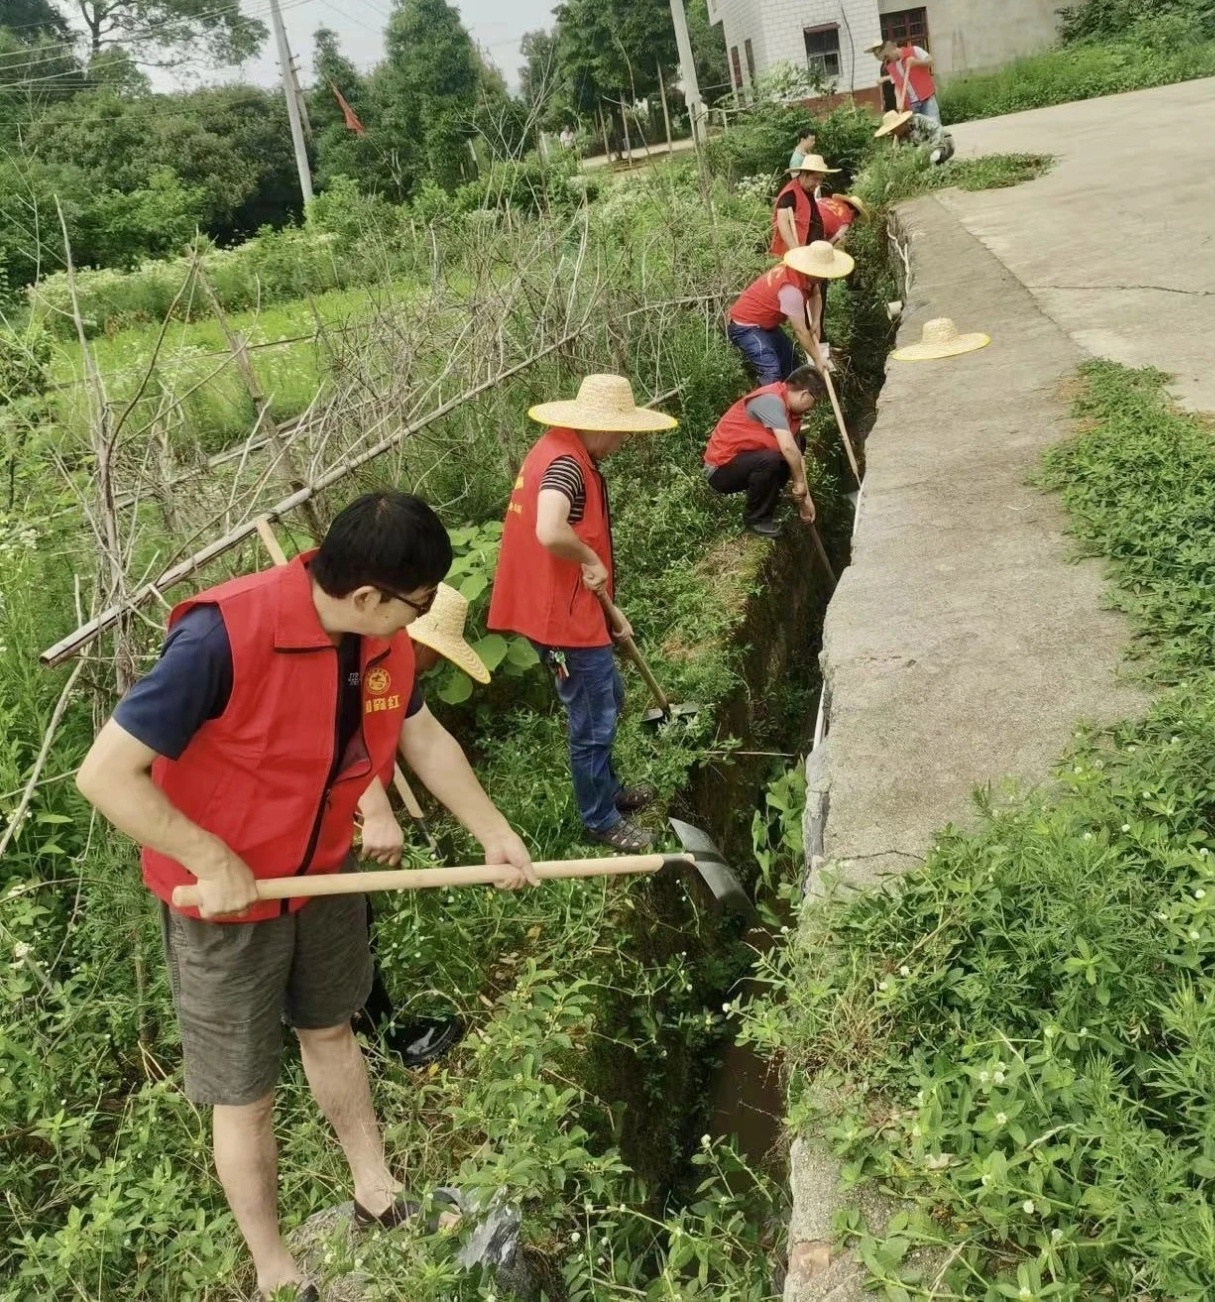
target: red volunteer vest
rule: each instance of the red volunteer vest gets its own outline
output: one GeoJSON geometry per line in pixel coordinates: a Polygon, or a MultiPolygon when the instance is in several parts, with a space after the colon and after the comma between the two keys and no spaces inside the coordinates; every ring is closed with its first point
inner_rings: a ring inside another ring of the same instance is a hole
{"type": "MultiPolygon", "coordinates": [[[[795,177],[778,193],[776,205],[786,193],[793,193],[795,227],[800,245],[809,244],[814,238],[824,238],[815,227],[821,228],[822,220],[816,220],[819,216],[819,206],[812,195],[806,191],[795,177]]],[[[777,216],[779,208],[774,205],[772,217],[772,238],[769,251],[772,256],[782,257],[788,248],[780,231],[777,216]]]]}
{"type": "Polygon", "coordinates": [[[908,45],[899,49],[897,59],[889,63],[889,71],[896,88],[907,86],[905,107],[910,108],[917,103],[922,103],[933,97],[936,92],[934,80],[930,68],[919,66],[906,70],[906,61],[914,57],[914,46],[908,45]]]}
{"type": "Polygon", "coordinates": [[[855,220],[858,212],[849,204],[836,196],[819,200],[818,206],[823,225],[824,239],[831,240],[855,220]]]}
{"type": "MultiPolygon", "coordinates": [[[[152,766],[152,780],[180,812],[227,844],[260,879],[335,872],[343,865],[352,843],[357,802],[375,774],[389,781],[404,714],[413,689],[414,664],[411,640],[404,632],[389,640],[362,638],[363,721],[331,786],[338,693],[338,651],[316,616],[306,564],[311,552],[285,566],[229,581],[178,605],[169,616],[170,628],[191,608],[204,603],[219,605],[231,646],[233,677],[231,697],[223,715],[202,725],[178,760],[159,757],[152,766]]],[[[144,883],[162,900],[169,903],[175,886],[194,883],[194,877],[176,861],[145,848],[142,857],[144,883]]],[[[282,902],[267,900],[237,920],[264,920],[282,913],[282,902]]],[[[301,908],[306,900],[291,900],[290,910],[301,908]]],[[[197,909],[180,910],[196,918],[197,909]]]]}
{"type": "Polygon", "coordinates": [[[781,265],[769,271],[755,281],[743,292],[730,309],[730,320],[738,324],[759,326],[764,329],[777,329],[786,318],[779,301],[780,290],[787,285],[792,285],[805,295],[809,282],[804,276],[788,267],[781,265]]]}
{"type": "Polygon", "coordinates": [[[614,594],[614,569],[609,506],[603,478],[578,435],[569,429],[549,429],[528,453],[515,484],[507,511],[487,623],[490,629],[517,633],[541,644],[558,647],[598,647],[612,644],[604,614],[595,594],[584,586],[580,564],[554,557],[536,538],[537,505],[541,481],[552,462],[561,456],[571,456],[579,462],[586,491],[584,518],[571,528],[600,558],[609,570],[608,594],[614,594]]]}
{"type": "Polygon", "coordinates": [[[749,402],[758,396],[775,395],[785,405],[789,429],[796,439],[800,431],[801,417],[787,410],[787,383],[779,382],[753,390],[729,408],[713,431],[704,455],[704,464],[716,468],[726,465],[742,452],[754,450],[778,450],[778,444],[772,430],[749,416],[745,408],[749,402]]]}

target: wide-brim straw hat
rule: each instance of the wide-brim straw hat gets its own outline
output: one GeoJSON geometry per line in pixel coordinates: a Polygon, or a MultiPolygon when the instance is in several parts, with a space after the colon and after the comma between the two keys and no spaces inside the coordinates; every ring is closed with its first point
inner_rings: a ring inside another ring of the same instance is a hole
{"type": "Polygon", "coordinates": [[[887,41],[883,38],[865,47],[865,52],[875,54],[884,48],[887,41]]]}
{"type": "Polygon", "coordinates": [[[881,124],[875,132],[875,138],[880,138],[888,135],[910,120],[914,116],[910,110],[899,112],[892,109],[884,113],[881,124]]]}
{"type": "Polygon", "coordinates": [[[867,218],[869,215],[869,210],[863,201],[857,196],[845,194],[839,194],[832,197],[846,203],[854,209],[859,216],[867,218]]]}
{"type": "Polygon", "coordinates": [[[821,155],[815,154],[805,155],[801,164],[796,168],[787,169],[794,175],[805,172],[825,175],[838,173],[841,169],[833,168],[828,165],[821,155]]]}
{"type": "Polygon", "coordinates": [[[531,419],[542,424],[588,432],[642,433],[670,431],[679,423],[666,414],[636,405],[630,382],[623,376],[601,374],[584,377],[576,399],[546,403],[532,407],[528,414],[531,419]]]}
{"type": "Polygon", "coordinates": [[[484,684],[490,682],[490,672],[480,657],[465,640],[465,629],[469,602],[459,591],[445,583],[439,583],[431,610],[408,625],[408,632],[413,641],[430,648],[461,669],[477,682],[484,684]]]}
{"type": "Polygon", "coordinates": [[[827,241],[816,241],[808,245],[790,249],[783,257],[784,264],[799,273],[818,279],[835,279],[845,277],[853,271],[855,264],[854,258],[827,241]]]}
{"type": "Polygon", "coordinates": [[[952,319],[938,318],[926,322],[922,329],[921,342],[898,349],[891,356],[898,361],[919,361],[940,359],[959,355],[980,349],[991,343],[990,336],[980,332],[961,334],[952,319]]]}

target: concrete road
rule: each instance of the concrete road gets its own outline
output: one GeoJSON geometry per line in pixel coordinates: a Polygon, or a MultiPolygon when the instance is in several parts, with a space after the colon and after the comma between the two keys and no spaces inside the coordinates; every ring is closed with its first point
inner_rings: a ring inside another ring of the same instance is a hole
{"type": "MultiPolygon", "coordinates": [[[[960,157],[995,152],[1053,153],[1059,161],[1051,172],[1032,183],[1006,190],[971,193],[950,190],[939,199],[1036,298],[1042,310],[1085,351],[1133,366],[1151,364],[1175,375],[1174,392],[1182,402],[1196,409],[1215,410],[1215,78],[1042,109],[952,128],[960,157]]],[[[982,319],[959,323],[961,329],[987,329],[982,319]]]]}

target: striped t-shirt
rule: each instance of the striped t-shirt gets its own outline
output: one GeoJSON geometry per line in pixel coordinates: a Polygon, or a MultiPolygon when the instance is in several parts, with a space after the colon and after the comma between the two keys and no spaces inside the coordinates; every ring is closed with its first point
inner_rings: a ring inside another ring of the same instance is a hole
{"type": "Polygon", "coordinates": [[[563,454],[552,461],[544,474],[540,486],[540,491],[549,490],[560,492],[571,503],[567,522],[574,526],[583,520],[586,502],[586,489],[581,467],[573,456],[563,454]]]}

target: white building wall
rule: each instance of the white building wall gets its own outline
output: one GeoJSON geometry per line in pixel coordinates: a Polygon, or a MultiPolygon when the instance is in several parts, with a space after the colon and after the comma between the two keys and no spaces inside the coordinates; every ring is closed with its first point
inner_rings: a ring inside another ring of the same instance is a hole
{"type": "MultiPolygon", "coordinates": [[[[919,0],[925,9],[935,71],[943,77],[971,70],[995,67],[1023,55],[1038,52],[1050,46],[1057,38],[1059,0],[919,0]]],[[[913,0],[878,0],[882,14],[918,7],[913,0]]]]}
{"type": "Polygon", "coordinates": [[[736,47],[746,77],[745,40],[751,39],[757,74],[761,75],[778,63],[791,62],[800,67],[806,64],[805,28],[837,24],[840,50],[840,77],[836,88],[840,93],[867,89],[878,85],[878,64],[864,48],[881,37],[877,0],[710,0],[710,17],[721,21],[728,53],[736,47]]]}

